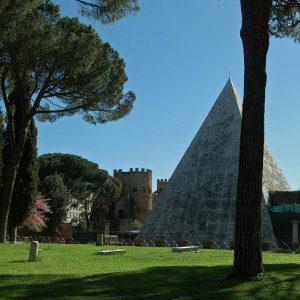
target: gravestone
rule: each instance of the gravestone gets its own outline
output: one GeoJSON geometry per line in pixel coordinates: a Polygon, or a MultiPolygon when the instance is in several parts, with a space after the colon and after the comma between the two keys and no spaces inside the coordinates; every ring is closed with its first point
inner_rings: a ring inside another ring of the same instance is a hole
{"type": "Polygon", "coordinates": [[[102,246],[103,244],[104,239],[104,235],[103,234],[97,233],[97,238],[96,245],[98,246],[102,246]]]}
{"type": "Polygon", "coordinates": [[[30,246],[29,255],[29,262],[32,262],[37,260],[38,256],[39,246],[39,242],[37,241],[32,241],[30,246]]]}
{"type": "Polygon", "coordinates": [[[108,220],[105,220],[105,221],[104,235],[109,235],[109,225],[110,225],[108,220]]]}

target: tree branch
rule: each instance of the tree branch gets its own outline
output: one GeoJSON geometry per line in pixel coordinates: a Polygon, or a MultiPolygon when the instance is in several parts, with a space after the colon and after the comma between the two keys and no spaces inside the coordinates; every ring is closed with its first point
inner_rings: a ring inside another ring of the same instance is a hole
{"type": "Polygon", "coordinates": [[[107,112],[112,112],[112,110],[108,110],[97,108],[93,108],[89,107],[89,105],[85,104],[87,105],[81,105],[69,108],[60,109],[56,110],[36,110],[36,113],[39,114],[59,113],[69,112],[75,110],[87,108],[88,108],[88,106],[90,111],[107,112]]]}
{"type": "Polygon", "coordinates": [[[9,69],[8,67],[4,67],[2,72],[1,79],[1,89],[2,95],[6,110],[8,122],[8,126],[9,125],[11,129],[9,132],[12,143],[12,147],[16,146],[15,145],[15,135],[14,128],[12,111],[9,102],[6,91],[5,83],[6,77],[8,73],[9,69]]]}
{"type": "Polygon", "coordinates": [[[28,120],[31,120],[33,116],[37,113],[37,110],[40,105],[40,103],[47,89],[49,82],[50,84],[50,79],[52,75],[52,70],[50,70],[48,75],[43,86],[40,90],[28,115],[28,120]]]}
{"type": "Polygon", "coordinates": [[[76,1],[83,5],[89,6],[94,8],[101,9],[101,7],[99,5],[92,3],[81,0],[74,0],[76,1]]]}

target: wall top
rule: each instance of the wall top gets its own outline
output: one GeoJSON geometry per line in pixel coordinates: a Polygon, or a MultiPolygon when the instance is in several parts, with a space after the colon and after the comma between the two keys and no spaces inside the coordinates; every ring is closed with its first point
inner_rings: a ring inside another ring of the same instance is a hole
{"type": "Polygon", "coordinates": [[[148,174],[152,173],[152,170],[143,168],[139,169],[139,168],[132,169],[134,168],[130,168],[129,173],[128,171],[124,171],[121,169],[117,170],[116,168],[113,172],[114,176],[118,174],[128,174],[126,175],[141,173],[150,173],[148,174]]]}

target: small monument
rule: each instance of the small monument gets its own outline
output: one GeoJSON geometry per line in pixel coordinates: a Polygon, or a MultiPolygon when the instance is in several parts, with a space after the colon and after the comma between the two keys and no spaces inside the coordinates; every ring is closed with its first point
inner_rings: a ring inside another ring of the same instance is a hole
{"type": "Polygon", "coordinates": [[[37,241],[32,241],[30,246],[29,255],[29,262],[32,262],[37,260],[38,256],[39,246],[39,242],[37,241]]]}
{"type": "Polygon", "coordinates": [[[98,246],[102,246],[104,244],[104,240],[103,235],[102,233],[97,233],[97,238],[96,245],[98,246]]]}
{"type": "Polygon", "coordinates": [[[109,220],[105,220],[104,223],[105,221],[104,235],[109,235],[109,224],[110,226],[109,220]]]}

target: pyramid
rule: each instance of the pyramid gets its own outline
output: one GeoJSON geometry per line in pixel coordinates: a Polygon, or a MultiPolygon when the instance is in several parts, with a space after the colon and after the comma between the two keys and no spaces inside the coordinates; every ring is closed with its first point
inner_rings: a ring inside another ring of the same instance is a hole
{"type": "MultiPolygon", "coordinates": [[[[147,240],[164,239],[168,241],[177,241],[182,239],[191,240],[202,240],[229,241],[234,239],[235,207],[238,175],[239,155],[240,133],[242,113],[242,105],[241,98],[230,79],[229,79],[193,140],[183,156],[162,193],[156,205],[147,219],[138,237],[147,240]]],[[[262,219],[262,241],[275,241],[273,230],[267,207],[269,196],[269,191],[281,191],[290,190],[288,183],[272,156],[270,150],[265,145],[264,156],[263,183],[263,198],[261,203],[262,219]]]]}

